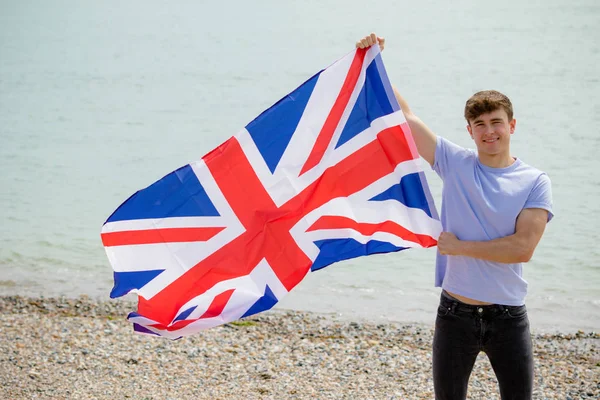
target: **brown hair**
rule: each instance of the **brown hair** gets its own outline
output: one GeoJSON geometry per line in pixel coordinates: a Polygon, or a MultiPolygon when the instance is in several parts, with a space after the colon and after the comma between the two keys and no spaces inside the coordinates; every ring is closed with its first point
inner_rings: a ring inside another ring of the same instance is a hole
{"type": "Polygon", "coordinates": [[[513,113],[512,104],[509,98],[500,92],[493,90],[484,90],[476,93],[469,98],[466,103],[464,112],[464,116],[468,123],[481,115],[501,109],[505,110],[510,122],[513,118],[513,113]]]}

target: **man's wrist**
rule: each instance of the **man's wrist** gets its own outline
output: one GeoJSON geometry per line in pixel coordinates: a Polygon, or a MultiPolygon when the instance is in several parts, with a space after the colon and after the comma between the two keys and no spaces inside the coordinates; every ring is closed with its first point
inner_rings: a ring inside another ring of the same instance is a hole
{"type": "Polygon", "coordinates": [[[469,242],[460,240],[461,239],[457,239],[457,241],[455,251],[455,255],[460,256],[465,256],[468,254],[469,242]]]}

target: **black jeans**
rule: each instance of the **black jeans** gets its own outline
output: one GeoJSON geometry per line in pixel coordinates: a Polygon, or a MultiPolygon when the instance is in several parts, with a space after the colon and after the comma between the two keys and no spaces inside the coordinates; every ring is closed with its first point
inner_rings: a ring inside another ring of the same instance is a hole
{"type": "Polygon", "coordinates": [[[497,377],[502,400],[530,400],[532,396],[533,382],[533,357],[529,323],[525,306],[504,306],[500,305],[474,306],[463,303],[442,292],[437,314],[433,344],[433,375],[436,400],[466,399],[468,382],[477,354],[481,351],[486,353],[497,377]]]}

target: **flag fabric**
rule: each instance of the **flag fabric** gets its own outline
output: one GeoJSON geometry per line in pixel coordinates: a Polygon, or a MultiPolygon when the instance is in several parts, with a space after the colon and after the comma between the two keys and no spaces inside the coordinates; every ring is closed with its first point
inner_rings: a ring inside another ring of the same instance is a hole
{"type": "Polygon", "coordinates": [[[442,229],[408,125],[394,95],[377,45],[367,49],[357,49],[315,75],[256,118],[236,135],[197,161],[184,166],[131,196],[108,219],[102,227],[101,238],[114,272],[113,298],[133,292],[138,294],[138,310],[128,316],[136,332],[177,338],[270,309],[308,274],[338,261],[371,254],[434,246],[442,229]]]}

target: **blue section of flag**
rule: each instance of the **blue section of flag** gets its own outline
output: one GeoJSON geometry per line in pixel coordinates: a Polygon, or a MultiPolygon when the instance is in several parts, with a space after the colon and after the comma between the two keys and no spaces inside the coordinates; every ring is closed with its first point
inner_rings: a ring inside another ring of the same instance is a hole
{"type": "Polygon", "coordinates": [[[380,194],[370,199],[370,201],[377,201],[394,200],[399,201],[407,207],[422,209],[429,217],[433,218],[427,197],[423,189],[419,173],[414,173],[403,176],[400,183],[389,188],[380,194]]]}
{"type": "Polygon", "coordinates": [[[376,119],[389,114],[395,111],[387,96],[385,87],[376,64],[373,62],[366,70],[366,78],[365,83],[359,95],[346,124],[336,145],[337,148],[369,127],[372,122],[376,119]]]}
{"type": "Polygon", "coordinates": [[[400,251],[406,248],[393,246],[391,243],[372,240],[364,244],[352,239],[329,239],[313,242],[319,247],[320,251],[311,268],[312,272],[318,270],[336,262],[357,257],[364,256],[371,254],[400,251]]]}
{"type": "Polygon", "coordinates": [[[264,311],[271,309],[278,301],[277,297],[274,294],[268,285],[266,285],[264,295],[255,302],[241,318],[243,318],[264,311]]]}
{"type": "Polygon", "coordinates": [[[150,330],[139,324],[135,323],[133,325],[135,333],[136,332],[146,334],[157,335],[155,336],[160,336],[160,335],[150,330]]]}
{"type": "Polygon", "coordinates": [[[128,293],[132,290],[141,288],[165,270],[145,270],[143,271],[119,272],[113,272],[114,280],[114,285],[109,297],[114,298],[122,296],[128,293]]]}
{"type": "Polygon", "coordinates": [[[293,135],[302,116],[316,84],[320,71],[291,93],[282,99],[251,122],[246,127],[271,172],[274,172],[293,135]]]}
{"type": "Polygon", "coordinates": [[[387,96],[388,101],[394,112],[400,110],[400,106],[395,96],[393,89],[382,60],[381,54],[378,54],[374,59],[373,63],[377,66],[377,70],[384,90],[387,96]]]}
{"type": "Polygon", "coordinates": [[[202,216],[219,216],[218,212],[208,196],[190,165],[186,165],[173,172],[146,188],[137,192],[127,200],[108,218],[107,222],[155,218],[202,216]]]}
{"type": "Polygon", "coordinates": [[[185,320],[197,307],[198,306],[195,306],[191,307],[179,314],[174,320],[174,321],[185,320]]]}

